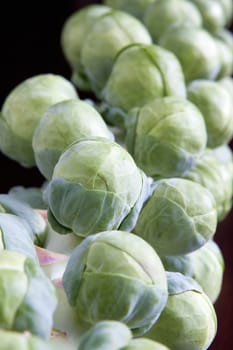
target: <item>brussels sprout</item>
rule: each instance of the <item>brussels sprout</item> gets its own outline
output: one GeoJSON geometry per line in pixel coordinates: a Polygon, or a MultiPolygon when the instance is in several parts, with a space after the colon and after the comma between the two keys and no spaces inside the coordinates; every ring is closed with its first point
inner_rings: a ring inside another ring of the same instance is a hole
{"type": "Polygon", "coordinates": [[[103,89],[111,72],[116,55],[125,47],[134,43],[151,44],[152,40],[147,30],[140,21],[126,13],[113,10],[98,18],[92,26],[90,31],[86,33],[85,41],[82,46],[81,55],[81,61],[84,69],[84,73],[87,77],[93,90],[95,91],[98,96],[100,89],[103,89]]]}
{"type": "Polygon", "coordinates": [[[40,186],[42,187],[31,187],[15,186],[10,189],[8,193],[11,196],[13,196],[21,202],[25,202],[26,203],[31,207],[35,209],[46,209],[46,205],[43,199],[43,191],[44,185],[40,186]]]}
{"type": "MultiPolygon", "coordinates": [[[[111,108],[116,107],[126,113],[131,109],[135,107],[140,107],[153,100],[160,97],[169,96],[186,97],[186,91],[182,69],[176,57],[170,52],[158,46],[150,45],[135,44],[123,49],[116,59],[113,68],[106,86],[103,90],[102,94],[105,101],[111,108]]],[[[114,117],[112,121],[114,125],[114,117]]]]}
{"type": "Polygon", "coordinates": [[[17,252],[5,250],[0,252],[0,327],[7,330],[24,331],[28,331],[41,337],[48,338],[52,327],[52,318],[56,305],[56,300],[55,291],[50,281],[44,274],[39,265],[30,258],[17,252]]]}
{"type": "Polygon", "coordinates": [[[55,166],[62,152],[73,142],[85,137],[99,136],[113,139],[113,136],[107,127],[104,121],[98,112],[86,102],[79,100],[66,100],[53,105],[47,109],[37,126],[34,133],[32,142],[36,163],[40,171],[47,179],[51,178],[55,166]]]}
{"type": "Polygon", "coordinates": [[[224,267],[224,261],[222,253],[219,247],[215,242],[211,240],[202,247],[194,252],[191,253],[190,256],[193,268],[193,278],[199,283],[203,290],[209,298],[212,303],[216,302],[221,290],[223,277],[224,267]]]}
{"type": "Polygon", "coordinates": [[[27,203],[23,202],[8,194],[0,194],[0,203],[4,209],[4,212],[13,214],[23,219],[25,225],[27,226],[31,236],[31,240],[37,245],[43,245],[47,234],[47,228],[46,224],[41,215],[31,208],[27,203]]]}
{"type": "Polygon", "coordinates": [[[83,65],[81,61],[81,53],[82,47],[85,42],[86,38],[86,33],[88,33],[93,25],[99,17],[111,11],[109,7],[101,5],[91,5],[83,8],[73,13],[66,21],[63,26],[61,34],[61,44],[64,55],[68,62],[71,66],[73,73],[72,79],[79,88],[83,90],[90,90],[90,86],[87,78],[84,73],[84,69],[83,65]]]}
{"type": "Polygon", "coordinates": [[[131,233],[120,231],[106,231],[88,237],[75,249],[70,258],[63,276],[63,283],[70,304],[75,307],[80,317],[90,324],[94,324],[99,321],[106,320],[112,320],[121,321],[127,324],[135,335],[141,335],[146,332],[158,318],[166,303],[167,297],[167,292],[166,277],[163,266],[157,254],[149,244],[139,237],[131,233]]]}
{"type": "Polygon", "coordinates": [[[211,150],[212,151],[212,155],[223,165],[227,166],[230,171],[233,172],[233,153],[229,145],[227,144],[225,144],[211,150]]]}
{"type": "Polygon", "coordinates": [[[76,91],[69,81],[58,75],[50,74],[42,74],[27,79],[15,87],[8,95],[4,102],[0,116],[0,149],[5,155],[17,161],[25,166],[33,166],[35,163],[32,145],[32,137],[36,126],[46,109],[50,106],[60,101],[77,97],[76,91]]]}
{"type": "Polygon", "coordinates": [[[221,40],[216,38],[215,41],[218,49],[220,60],[220,70],[216,78],[216,79],[220,79],[230,75],[233,73],[233,52],[231,48],[225,42],[221,40]]]}
{"type": "Polygon", "coordinates": [[[81,337],[79,345],[78,350],[134,350],[168,350],[168,348],[157,342],[155,342],[145,338],[132,339],[132,334],[128,327],[125,324],[118,321],[99,321],[89,330],[81,337]]]}
{"type": "Polygon", "coordinates": [[[232,0],[191,0],[197,7],[202,15],[204,27],[209,31],[212,32],[216,32],[220,29],[227,25],[231,20],[233,11],[232,0]]]}
{"type": "Polygon", "coordinates": [[[54,230],[59,233],[74,233],[82,237],[105,230],[121,228],[130,231],[135,224],[140,210],[143,203],[149,194],[149,184],[147,179],[140,169],[138,169],[133,159],[127,151],[119,145],[107,139],[97,138],[83,139],[74,143],[64,151],[55,167],[53,177],[46,190],[46,195],[49,207],[48,214],[48,218],[51,225],[54,230]]]}
{"type": "Polygon", "coordinates": [[[229,93],[220,83],[206,80],[197,80],[188,85],[188,99],[196,105],[202,113],[205,121],[207,132],[208,139],[207,142],[207,147],[214,148],[230,141],[233,135],[233,114],[232,109],[233,105],[231,97],[229,93]]]}
{"type": "Polygon", "coordinates": [[[33,244],[32,237],[32,233],[30,228],[25,222],[22,218],[18,217],[15,215],[4,213],[0,213],[0,250],[5,249],[18,252],[26,255],[37,261],[37,257],[35,249],[33,244]]]}
{"type": "Polygon", "coordinates": [[[220,61],[219,54],[214,37],[212,36],[204,29],[186,25],[179,25],[181,26],[172,27],[165,32],[159,39],[159,45],[175,54],[179,60],[187,83],[193,80],[200,79],[215,79],[220,71],[220,61]]]}
{"type": "Polygon", "coordinates": [[[108,6],[112,7],[112,8],[127,12],[140,19],[142,19],[145,12],[148,6],[156,0],[104,0],[104,3],[108,6]]]}
{"type": "Polygon", "coordinates": [[[217,159],[212,150],[207,150],[201,158],[197,162],[196,166],[189,171],[184,177],[188,179],[198,183],[202,185],[210,191],[215,199],[217,206],[218,220],[221,221],[228,213],[231,207],[231,203],[233,192],[233,174],[232,169],[233,163],[231,162],[232,166],[224,165],[217,159]]]}
{"type": "Polygon", "coordinates": [[[216,203],[211,193],[206,188],[190,180],[175,178],[163,179],[155,182],[153,186],[154,188],[152,196],[146,202],[139,215],[137,223],[133,231],[143,238],[154,247],[157,252],[161,255],[179,255],[186,254],[199,248],[205,244],[208,240],[212,238],[216,230],[217,218],[216,203]]]}
{"type": "Polygon", "coordinates": [[[140,108],[134,108],[128,117],[128,123],[126,143],[129,151],[131,153],[137,164],[146,174],[152,177],[170,177],[179,176],[186,173],[194,165],[205,149],[207,141],[207,137],[205,125],[202,115],[194,105],[185,99],[171,96],[156,99],[140,108]]]}
{"type": "Polygon", "coordinates": [[[189,349],[196,350],[204,350],[208,348],[212,342],[215,336],[217,327],[217,321],[215,312],[211,302],[204,292],[200,288],[191,278],[178,273],[169,272],[168,275],[168,281],[169,295],[167,304],[158,320],[145,336],[151,339],[162,343],[174,350],[185,350],[189,349]]]}
{"type": "Polygon", "coordinates": [[[28,332],[24,332],[22,333],[5,330],[0,329],[0,333],[1,345],[1,350],[51,350],[53,349],[48,342],[47,342],[36,336],[32,335],[28,332]]]}
{"type": "Polygon", "coordinates": [[[148,6],[143,19],[144,22],[151,35],[154,42],[157,42],[161,35],[170,27],[176,25],[180,25],[187,24],[196,27],[202,27],[202,18],[200,13],[196,6],[190,2],[186,0],[158,0],[153,2],[150,6],[148,6]]]}
{"type": "Polygon", "coordinates": [[[89,6],[73,14],[66,22],[62,31],[62,44],[65,54],[73,69],[73,76],[72,80],[77,83],[77,87],[86,89],[90,88],[98,94],[99,90],[103,88],[112,68],[113,62],[116,55],[123,47],[136,42],[147,44],[151,44],[151,38],[147,30],[140,21],[126,13],[119,11],[115,11],[107,7],[99,5],[100,6],[89,6]]]}
{"type": "Polygon", "coordinates": [[[190,253],[185,255],[167,256],[161,256],[161,260],[163,264],[166,271],[176,272],[180,272],[184,275],[189,276],[196,280],[200,285],[209,298],[212,303],[216,301],[221,291],[224,268],[224,261],[223,256],[219,247],[215,241],[211,240],[202,247],[190,253]]]}

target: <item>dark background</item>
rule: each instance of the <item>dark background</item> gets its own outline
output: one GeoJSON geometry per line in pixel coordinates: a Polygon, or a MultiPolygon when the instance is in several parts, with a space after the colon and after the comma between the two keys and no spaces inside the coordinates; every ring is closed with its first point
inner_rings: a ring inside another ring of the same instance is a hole
{"type": "MultiPolygon", "coordinates": [[[[70,14],[80,7],[92,3],[99,3],[102,1],[85,1],[79,0],[73,1],[65,0],[55,1],[42,1],[28,2],[24,1],[18,2],[9,1],[4,3],[4,7],[1,8],[0,33],[1,44],[0,81],[0,104],[1,106],[8,93],[18,84],[29,77],[42,73],[52,73],[59,74],[69,79],[70,77],[70,69],[62,53],[60,45],[60,33],[64,22],[70,14]]],[[[218,331],[215,339],[209,350],[228,350],[233,349],[233,256],[232,252],[233,244],[232,225],[233,227],[233,210],[228,216],[218,227],[215,237],[216,242],[220,245],[225,259],[225,271],[222,291],[218,300],[215,305],[218,319],[218,331]]],[[[0,193],[7,193],[12,186],[21,185],[26,187],[39,186],[43,183],[44,179],[36,168],[27,169],[22,167],[15,162],[7,158],[0,152],[0,193]]]]}

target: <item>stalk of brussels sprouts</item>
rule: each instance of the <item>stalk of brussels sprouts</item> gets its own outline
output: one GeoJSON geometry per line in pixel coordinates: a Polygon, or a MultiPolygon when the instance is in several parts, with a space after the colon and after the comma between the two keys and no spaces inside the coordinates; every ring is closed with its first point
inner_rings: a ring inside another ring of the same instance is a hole
{"type": "Polygon", "coordinates": [[[205,244],[208,240],[212,238],[215,233],[217,222],[217,215],[215,199],[209,191],[199,184],[189,180],[178,178],[156,180],[153,185],[154,189],[151,196],[144,205],[139,215],[137,223],[134,229],[134,232],[151,244],[160,255],[175,255],[186,254],[199,248],[205,244]]]}
{"type": "Polygon", "coordinates": [[[36,126],[46,109],[50,106],[60,101],[73,98],[78,98],[77,94],[72,84],[60,75],[48,74],[40,74],[27,79],[14,88],[5,99],[0,116],[0,148],[3,153],[10,158],[28,167],[35,165],[35,161],[32,146],[32,138],[36,126]]]}
{"type": "Polygon", "coordinates": [[[63,282],[66,294],[70,304],[75,307],[79,316],[88,323],[93,325],[99,321],[108,320],[114,320],[123,322],[127,324],[135,335],[139,336],[146,332],[158,318],[166,303],[167,295],[166,275],[162,264],[158,256],[152,247],[146,242],[134,234],[122,231],[106,231],[88,237],[75,249],[70,258],[63,276],[63,282]]]}
{"type": "Polygon", "coordinates": [[[141,107],[156,98],[167,96],[173,96],[185,98],[186,94],[186,90],[183,73],[180,65],[174,54],[156,45],[148,45],[137,44],[126,47],[116,57],[112,71],[105,87],[102,92],[103,100],[109,105],[111,121],[114,125],[116,116],[120,110],[123,116],[128,114],[129,110],[135,107],[141,107]],[[115,113],[113,108],[116,108],[115,113]]]}
{"type": "Polygon", "coordinates": [[[189,349],[196,350],[204,350],[208,348],[212,342],[215,336],[217,328],[217,323],[215,311],[209,299],[196,282],[191,278],[178,273],[169,272],[168,277],[169,295],[167,304],[158,320],[145,336],[151,339],[162,343],[174,350],[185,350],[189,349]]]}
{"type": "Polygon", "coordinates": [[[103,88],[111,71],[114,59],[117,53],[124,47],[130,44],[140,42],[138,43],[151,44],[151,38],[147,30],[141,22],[132,16],[124,12],[113,10],[105,6],[88,6],[72,15],[66,22],[62,31],[62,46],[65,54],[72,67],[74,79],[80,89],[93,89],[98,96],[99,90],[103,88]]]}
{"type": "Polygon", "coordinates": [[[20,331],[28,331],[43,338],[48,338],[52,328],[52,320],[57,301],[54,288],[49,279],[45,276],[38,263],[35,262],[30,258],[20,253],[13,251],[5,250],[0,252],[0,296],[0,324],[2,329],[20,331]]]}
{"type": "Polygon", "coordinates": [[[0,213],[0,250],[7,249],[5,250],[15,251],[25,255],[32,258],[33,260],[37,261],[37,257],[35,249],[33,243],[32,239],[32,235],[31,229],[27,225],[23,219],[12,214],[0,213]]]}
{"type": "Polygon", "coordinates": [[[214,37],[204,29],[182,24],[170,28],[161,36],[158,43],[166,49],[174,53],[179,60],[182,67],[186,82],[187,83],[197,79],[207,79],[214,80],[218,76],[221,66],[219,54],[214,37]]]}
{"type": "Polygon", "coordinates": [[[53,229],[59,233],[74,233],[82,237],[105,230],[117,229],[121,228],[130,231],[134,226],[141,208],[150,191],[149,185],[149,181],[142,171],[137,167],[133,159],[127,151],[119,145],[110,140],[98,137],[99,138],[82,139],[74,143],[64,151],[55,167],[52,179],[46,189],[46,195],[49,207],[48,214],[49,221],[53,229]]]}
{"type": "Polygon", "coordinates": [[[165,270],[173,272],[179,272],[194,279],[199,283],[203,290],[207,295],[212,303],[215,303],[220,293],[222,285],[224,269],[224,261],[222,253],[217,243],[212,240],[210,240],[202,247],[198,249],[191,253],[185,255],[167,256],[161,256],[161,260],[164,266],[165,270]]]}
{"type": "Polygon", "coordinates": [[[105,137],[109,139],[113,139],[113,135],[112,135],[100,114],[89,104],[83,101],[75,99],[77,100],[68,100],[57,103],[48,108],[35,129],[32,142],[36,163],[40,171],[47,179],[51,179],[55,165],[63,151],[73,142],[85,137],[105,137]]]}
{"type": "Polygon", "coordinates": [[[198,80],[190,83],[187,90],[188,94],[188,99],[196,105],[202,113],[205,121],[208,136],[207,145],[210,148],[214,148],[219,146],[230,141],[233,135],[233,114],[232,109],[233,105],[230,93],[225,88],[221,83],[205,80],[198,80]]]}
{"type": "Polygon", "coordinates": [[[148,6],[143,17],[143,21],[150,33],[154,42],[157,42],[162,35],[171,27],[185,24],[196,27],[202,27],[202,17],[198,9],[192,2],[185,0],[158,0],[152,2],[150,6],[148,6]]]}
{"type": "Polygon", "coordinates": [[[188,179],[198,183],[202,185],[210,191],[214,197],[216,202],[217,207],[218,219],[220,221],[224,219],[230,211],[232,203],[233,187],[233,163],[231,158],[230,167],[227,161],[226,164],[219,161],[216,157],[213,150],[206,150],[204,154],[197,162],[194,168],[189,171],[184,177],[188,179]]]}
{"type": "Polygon", "coordinates": [[[132,155],[139,167],[149,176],[156,178],[180,176],[186,173],[189,169],[193,167],[206,148],[207,136],[205,124],[202,116],[198,109],[191,103],[183,98],[170,96],[168,97],[158,98],[140,108],[136,108],[131,111],[128,116],[128,122],[126,142],[128,150],[132,155]]]}

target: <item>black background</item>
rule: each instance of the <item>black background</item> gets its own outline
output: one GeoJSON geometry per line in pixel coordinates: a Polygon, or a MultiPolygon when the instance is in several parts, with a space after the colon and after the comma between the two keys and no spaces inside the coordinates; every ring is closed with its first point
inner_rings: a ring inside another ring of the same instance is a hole
{"type": "MultiPolygon", "coordinates": [[[[60,45],[60,33],[64,22],[70,14],[80,7],[93,3],[99,3],[102,1],[86,1],[78,0],[74,1],[64,0],[65,1],[40,1],[28,2],[24,1],[18,2],[9,1],[1,4],[0,35],[0,42],[1,48],[0,55],[1,59],[0,64],[0,106],[9,92],[18,84],[29,77],[42,73],[53,73],[62,75],[69,79],[70,77],[70,69],[62,53],[60,45]]],[[[233,237],[232,233],[233,219],[233,210],[228,216],[218,227],[215,237],[215,239],[222,249],[225,261],[225,270],[223,286],[221,294],[215,306],[218,319],[218,330],[217,335],[213,343],[209,349],[214,350],[229,350],[233,348],[233,237]]],[[[28,187],[35,186],[40,186],[45,180],[36,168],[27,169],[22,167],[17,163],[7,158],[0,152],[0,193],[7,193],[12,186],[19,185],[28,187]]]]}

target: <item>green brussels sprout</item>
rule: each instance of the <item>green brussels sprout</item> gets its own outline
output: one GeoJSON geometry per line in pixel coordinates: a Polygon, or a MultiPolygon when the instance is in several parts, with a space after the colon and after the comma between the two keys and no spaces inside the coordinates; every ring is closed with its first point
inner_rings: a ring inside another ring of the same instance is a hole
{"type": "Polygon", "coordinates": [[[140,108],[136,108],[129,112],[126,142],[128,151],[131,153],[138,166],[148,175],[155,178],[180,176],[186,173],[190,168],[194,166],[206,147],[207,139],[206,127],[202,116],[198,109],[190,102],[182,98],[170,96],[168,97],[158,98],[140,108]]]}
{"type": "Polygon", "coordinates": [[[228,144],[224,144],[220,146],[211,150],[214,157],[223,165],[227,166],[230,171],[233,172],[233,153],[229,145],[228,144]]]}
{"type": "Polygon", "coordinates": [[[188,99],[198,107],[202,114],[204,118],[206,126],[207,132],[207,146],[210,148],[214,148],[219,146],[230,141],[233,135],[233,113],[232,111],[233,105],[231,97],[229,93],[220,83],[212,81],[206,80],[198,80],[190,83],[187,90],[188,92],[188,99]]]}
{"type": "Polygon", "coordinates": [[[73,142],[85,137],[99,136],[113,139],[113,136],[107,127],[103,119],[95,109],[86,102],[79,100],[66,100],[53,105],[47,109],[36,128],[33,137],[32,142],[36,163],[40,171],[47,179],[51,179],[55,165],[63,151],[73,142]]]}
{"type": "Polygon", "coordinates": [[[14,186],[9,190],[8,194],[19,200],[20,202],[24,202],[34,209],[45,209],[47,208],[46,204],[43,199],[43,189],[45,188],[44,184],[40,187],[32,187],[14,186]]]}
{"type": "Polygon", "coordinates": [[[60,101],[73,98],[77,98],[77,94],[72,84],[67,80],[61,76],[52,74],[42,74],[27,79],[15,87],[6,98],[2,107],[2,111],[0,115],[0,150],[7,156],[12,159],[17,161],[25,166],[31,166],[35,165],[35,161],[32,146],[32,137],[36,126],[46,109],[50,106],[60,101]]]}
{"type": "Polygon", "coordinates": [[[104,3],[108,6],[112,7],[112,8],[127,12],[136,17],[137,18],[142,19],[145,12],[148,6],[156,0],[104,0],[104,3]]]}
{"type": "Polygon", "coordinates": [[[191,277],[199,283],[203,290],[209,298],[212,303],[215,303],[219,295],[221,290],[223,277],[224,267],[224,259],[221,251],[217,243],[212,240],[210,240],[202,247],[188,254],[184,255],[165,256],[161,256],[161,260],[166,271],[177,272],[181,273],[184,275],[191,277]]]}
{"type": "MultiPolygon", "coordinates": [[[[117,107],[116,115],[120,110],[126,113],[131,109],[135,107],[141,107],[156,98],[168,96],[186,97],[186,89],[182,70],[180,65],[174,54],[158,46],[150,45],[135,44],[128,47],[123,50],[118,54],[108,81],[102,92],[104,101],[112,108],[117,107]]],[[[113,113],[112,121],[114,125],[114,113],[113,113]]]]}
{"type": "Polygon", "coordinates": [[[87,78],[84,73],[84,69],[83,65],[81,61],[81,51],[86,39],[86,33],[88,33],[93,25],[99,17],[111,11],[109,7],[101,5],[90,5],[83,8],[73,13],[65,22],[62,29],[61,34],[61,44],[64,55],[66,59],[70,65],[73,71],[72,81],[82,90],[90,90],[90,86],[87,78]]]}
{"type": "Polygon", "coordinates": [[[215,32],[215,37],[221,40],[222,41],[230,48],[231,52],[233,52],[233,35],[231,31],[225,28],[222,29],[216,33],[215,32]]]}
{"type": "Polygon", "coordinates": [[[202,18],[200,13],[196,6],[190,2],[186,0],[158,0],[153,2],[148,6],[143,19],[144,22],[151,35],[154,42],[157,42],[161,35],[170,27],[176,25],[180,25],[187,24],[196,27],[202,27],[202,18]]]}
{"type": "Polygon", "coordinates": [[[134,43],[151,44],[152,40],[149,33],[145,27],[140,21],[126,13],[120,11],[112,10],[97,19],[95,23],[92,26],[90,31],[86,33],[85,41],[82,46],[81,55],[81,61],[84,69],[84,73],[90,82],[91,87],[96,93],[98,95],[100,90],[104,88],[112,69],[116,55],[125,47],[134,43]]]}
{"type": "Polygon", "coordinates": [[[186,25],[179,25],[181,26],[172,27],[165,32],[159,39],[159,45],[175,54],[179,60],[182,67],[186,82],[187,83],[193,80],[200,79],[215,79],[220,71],[220,57],[214,37],[205,30],[204,29],[186,25]]]}
{"type": "MultiPolygon", "coordinates": [[[[191,180],[200,184],[209,190],[212,194],[215,199],[217,207],[218,219],[219,221],[223,220],[226,216],[231,208],[231,204],[233,192],[233,174],[232,167],[225,166],[217,159],[212,150],[206,150],[202,157],[198,160],[194,168],[192,168],[189,172],[185,174],[184,178],[191,180]]],[[[233,163],[231,162],[231,163],[233,167],[233,163]]]]}
{"type": "Polygon", "coordinates": [[[78,88],[90,89],[93,90],[98,94],[99,90],[103,88],[111,71],[114,59],[116,55],[123,47],[136,42],[147,44],[151,44],[151,38],[147,30],[140,21],[126,13],[119,11],[113,10],[107,7],[99,5],[100,6],[89,6],[73,14],[66,22],[62,31],[62,46],[66,56],[72,67],[73,71],[73,75],[72,80],[77,83],[78,88]]]}
{"type": "Polygon", "coordinates": [[[196,350],[204,350],[208,348],[212,342],[215,336],[217,327],[217,321],[215,311],[212,304],[207,296],[195,282],[191,278],[178,273],[169,272],[168,275],[168,282],[169,294],[168,301],[158,320],[145,336],[151,339],[162,343],[174,350],[185,350],[189,349],[196,350]]]}
{"type": "Polygon", "coordinates": [[[169,179],[164,179],[154,182],[153,187],[153,193],[144,205],[139,215],[137,223],[133,231],[152,245],[159,255],[180,255],[189,253],[203,246],[208,240],[212,238],[215,232],[217,223],[217,217],[216,204],[213,196],[208,190],[199,184],[189,180],[178,178],[173,178],[169,179]]]}
{"type": "Polygon", "coordinates": [[[28,331],[43,338],[48,338],[52,327],[52,319],[56,304],[56,298],[55,291],[49,279],[45,276],[38,263],[36,263],[30,258],[17,252],[6,250],[0,252],[0,328],[8,330],[22,331],[28,331]]]}
{"type": "Polygon", "coordinates": [[[54,230],[59,233],[74,233],[82,237],[105,230],[117,229],[119,228],[130,231],[134,226],[143,203],[149,194],[149,183],[147,178],[144,174],[136,165],[133,159],[127,151],[119,145],[114,142],[104,138],[96,137],[82,140],[75,142],[64,151],[55,167],[52,179],[46,189],[46,196],[49,208],[48,213],[48,218],[51,225],[54,230]]]}
{"type": "Polygon", "coordinates": [[[0,250],[4,249],[18,252],[30,257],[37,261],[37,257],[35,249],[33,244],[32,237],[32,233],[30,228],[23,219],[15,215],[11,214],[4,213],[0,213],[0,250]]]}
{"type": "Polygon", "coordinates": [[[64,288],[71,306],[75,307],[81,318],[93,325],[99,321],[108,320],[114,320],[126,323],[135,335],[141,335],[146,332],[158,318],[166,303],[167,295],[166,275],[162,264],[158,256],[152,247],[142,239],[134,234],[123,231],[106,231],[89,236],[75,249],[70,258],[63,276],[63,280],[64,288]]]}
{"type": "Polygon", "coordinates": [[[218,50],[220,59],[220,70],[216,78],[217,80],[225,77],[226,76],[230,76],[233,72],[233,51],[226,42],[223,41],[217,38],[215,40],[218,50]]]}
{"type": "Polygon", "coordinates": [[[203,290],[209,298],[212,303],[215,303],[221,291],[224,269],[224,259],[221,251],[218,245],[213,241],[211,240],[204,245],[204,246],[197,250],[189,254],[191,259],[193,270],[193,278],[199,283],[203,290]]]}
{"type": "Polygon", "coordinates": [[[191,0],[197,7],[202,15],[204,27],[209,31],[212,32],[216,32],[225,26],[230,22],[232,18],[233,10],[232,0],[191,0]]]}
{"type": "Polygon", "coordinates": [[[5,330],[1,329],[0,332],[1,346],[1,350],[52,350],[52,348],[49,343],[41,339],[41,338],[31,334],[28,332],[23,332],[23,333],[5,330]]]}
{"type": "Polygon", "coordinates": [[[168,350],[168,348],[157,342],[155,342],[145,338],[132,339],[132,334],[129,328],[125,324],[118,321],[100,321],[93,326],[82,336],[79,343],[78,350],[136,350],[168,350]]]}
{"type": "Polygon", "coordinates": [[[21,201],[13,196],[9,194],[0,194],[0,203],[6,213],[14,214],[24,220],[24,225],[28,226],[28,229],[30,233],[32,242],[39,246],[43,245],[46,238],[47,232],[47,226],[44,220],[38,212],[33,209],[26,203],[21,201]]]}

